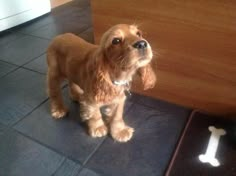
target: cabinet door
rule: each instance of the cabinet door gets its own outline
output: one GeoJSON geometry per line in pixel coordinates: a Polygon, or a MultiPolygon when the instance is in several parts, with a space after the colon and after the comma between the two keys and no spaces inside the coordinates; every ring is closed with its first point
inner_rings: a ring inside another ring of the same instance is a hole
{"type": "Polygon", "coordinates": [[[26,22],[42,15],[51,11],[50,2],[50,0],[0,0],[0,32],[2,31],[18,25],[26,22]]]}
{"type": "Polygon", "coordinates": [[[30,10],[32,8],[32,4],[30,3],[33,1],[27,0],[1,0],[0,3],[0,19],[3,19],[20,13],[30,10]]]}

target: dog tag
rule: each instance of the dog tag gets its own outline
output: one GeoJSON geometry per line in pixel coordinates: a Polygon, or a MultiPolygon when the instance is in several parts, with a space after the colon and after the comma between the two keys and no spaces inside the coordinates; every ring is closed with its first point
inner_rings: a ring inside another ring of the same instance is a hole
{"type": "Polygon", "coordinates": [[[132,95],[130,91],[126,89],[124,92],[127,97],[130,97],[132,95]]]}

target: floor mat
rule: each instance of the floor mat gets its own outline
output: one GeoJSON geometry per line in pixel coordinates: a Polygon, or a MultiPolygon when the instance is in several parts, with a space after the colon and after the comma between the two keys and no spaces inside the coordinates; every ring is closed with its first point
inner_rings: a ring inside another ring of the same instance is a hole
{"type": "Polygon", "coordinates": [[[173,176],[201,176],[236,176],[236,122],[235,118],[230,118],[216,117],[203,114],[199,112],[192,113],[192,115],[187,124],[178,146],[173,158],[167,171],[166,175],[173,176]]]}

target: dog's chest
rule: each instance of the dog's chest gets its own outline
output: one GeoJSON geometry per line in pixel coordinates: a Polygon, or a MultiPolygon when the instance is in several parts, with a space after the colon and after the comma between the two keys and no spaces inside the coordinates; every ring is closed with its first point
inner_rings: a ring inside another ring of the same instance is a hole
{"type": "Polygon", "coordinates": [[[105,105],[110,104],[116,103],[120,101],[119,100],[125,96],[124,91],[126,90],[122,87],[118,87],[120,88],[111,89],[107,90],[108,89],[105,89],[98,91],[95,97],[95,100],[101,104],[105,105]]]}

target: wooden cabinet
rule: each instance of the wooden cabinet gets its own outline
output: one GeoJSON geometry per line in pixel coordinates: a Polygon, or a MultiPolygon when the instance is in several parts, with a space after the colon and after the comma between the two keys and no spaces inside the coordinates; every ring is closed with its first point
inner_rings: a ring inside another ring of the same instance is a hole
{"type": "MultiPolygon", "coordinates": [[[[54,8],[69,2],[73,0],[50,0],[51,4],[51,7],[54,8]]],[[[78,1],[79,0],[77,0],[77,1],[78,1]]]]}
{"type": "Polygon", "coordinates": [[[150,42],[155,53],[154,66],[157,76],[158,81],[156,87],[149,91],[143,91],[139,81],[135,81],[133,88],[134,91],[150,96],[163,99],[168,101],[186,106],[199,109],[218,114],[236,114],[236,9],[236,1],[208,0],[210,1],[201,0],[197,1],[173,0],[128,0],[124,1],[116,0],[91,0],[94,31],[96,43],[100,40],[101,35],[112,25],[120,23],[138,24],[143,31],[145,36],[150,42]]]}

